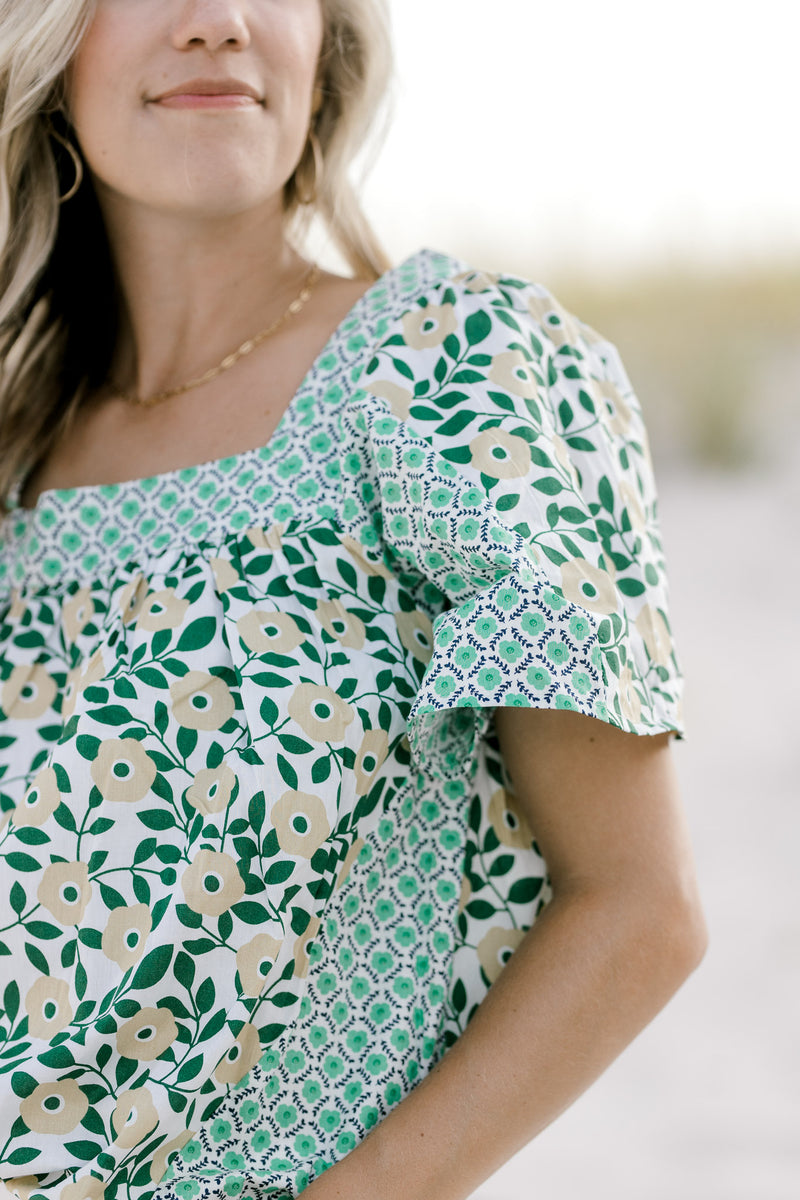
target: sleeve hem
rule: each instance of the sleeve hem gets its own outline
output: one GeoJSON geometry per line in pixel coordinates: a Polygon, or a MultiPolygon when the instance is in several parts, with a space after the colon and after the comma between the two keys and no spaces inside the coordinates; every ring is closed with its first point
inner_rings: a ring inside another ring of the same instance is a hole
{"type": "Polygon", "coordinates": [[[669,678],[669,692],[662,687],[656,663],[643,670],[615,643],[604,642],[612,623],[565,599],[554,589],[538,581],[528,584],[509,577],[467,602],[440,615],[434,624],[434,652],[409,715],[409,744],[418,768],[440,779],[473,774],[477,765],[477,747],[489,726],[491,709],[508,706],[572,710],[594,717],[620,729],[642,735],[671,732],[684,737],[680,700],[680,680],[669,678]]]}

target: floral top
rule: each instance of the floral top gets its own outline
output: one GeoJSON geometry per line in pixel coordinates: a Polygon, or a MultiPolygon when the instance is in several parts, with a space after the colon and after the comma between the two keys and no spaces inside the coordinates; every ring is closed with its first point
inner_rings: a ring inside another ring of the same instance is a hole
{"type": "Polygon", "coordinates": [[[30,512],[16,506],[0,525],[0,956],[5,956],[0,1033],[0,1173],[24,1200],[291,1195],[357,1144],[452,1044],[549,896],[546,869],[505,778],[490,715],[497,705],[573,709],[639,735],[681,730],[680,677],[672,648],[652,470],[639,408],[615,349],[536,284],[472,270],[427,250],[385,274],[357,303],[316,361],[265,448],[127,483],[44,492],[30,512]]]}

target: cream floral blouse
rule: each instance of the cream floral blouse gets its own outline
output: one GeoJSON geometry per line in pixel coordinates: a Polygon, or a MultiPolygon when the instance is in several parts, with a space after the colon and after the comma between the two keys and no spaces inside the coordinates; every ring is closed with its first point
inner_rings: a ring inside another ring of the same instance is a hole
{"type": "Polygon", "coordinates": [[[316,361],[265,448],[132,482],[45,492],[31,512],[15,507],[0,525],[0,962],[0,1173],[23,1200],[188,1200],[218,1196],[292,1196],[365,1137],[455,1040],[549,897],[546,866],[511,794],[492,729],[496,705],[571,709],[639,735],[683,729],[652,471],[640,410],[614,347],[570,315],[541,285],[472,270],[427,250],[385,274],[354,307],[316,361]]]}

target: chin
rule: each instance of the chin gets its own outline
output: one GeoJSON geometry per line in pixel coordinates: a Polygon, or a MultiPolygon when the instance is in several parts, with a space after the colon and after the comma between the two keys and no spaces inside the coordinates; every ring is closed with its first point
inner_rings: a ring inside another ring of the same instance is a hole
{"type": "Polygon", "coordinates": [[[151,175],[147,189],[141,186],[142,175],[135,186],[123,186],[120,181],[106,181],[100,186],[112,196],[123,199],[126,205],[174,216],[183,215],[187,220],[220,219],[239,216],[248,212],[282,212],[284,180],[273,181],[253,178],[251,174],[239,174],[225,167],[217,167],[212,170],[187,172],[179,177],[159,181],[161,185],[152,186],[155,182],[151,175]]]}
{"type": "Polygon", "coordinates": [[[249,186],[246,181],[238,181],[219,177],[185,189],[154,205],[174,214],[183,214],[190,219],[222,219],[239,216],[249,212],[280,210],[282,205],[282,187],[275,192],[249,186]]]}
{"type": "Polygon", "coordinates": [[[289,154],[266,153],[263,139],[254,145],[247,138],[247,144],[207,147],[172,147],[172,153],[149,156],[149,161],[129,161],[121,172],[106,172],[105,180],[98,171],[96,178],[112,192],[137,206],[174,215],[183,214],[189,219],[218,219],[235,216],[253,210],[275,209],[281,212],[284,186],[293,169],[294,161],[289,154]]]}

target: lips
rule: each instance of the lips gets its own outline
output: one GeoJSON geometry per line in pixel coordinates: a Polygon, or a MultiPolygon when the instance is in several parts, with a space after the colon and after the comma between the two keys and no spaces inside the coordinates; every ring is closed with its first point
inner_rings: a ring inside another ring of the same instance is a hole
{"type": "Polygon", "coordinates": [[[196,78],[182,82],[163,92],[151,97],[151,102],[159,103],[185,97],[229,97],[233,98],[237,97],[263,104],[265,99],[256,88],[244,81],[232,78],[217,79],[207,78],[196,78]]]}

